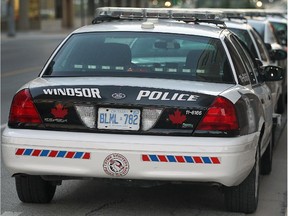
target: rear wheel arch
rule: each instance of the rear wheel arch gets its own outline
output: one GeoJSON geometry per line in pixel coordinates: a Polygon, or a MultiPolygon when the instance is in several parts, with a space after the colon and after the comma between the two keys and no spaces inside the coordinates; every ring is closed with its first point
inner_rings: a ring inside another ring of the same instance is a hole
{"type": "Polygon", "coordinates": [[[240,184],[236,186],[229,187],[225,187],[224,191],[226,208],[230,211],[235,212],[242,212],[247,214],[252,213],[256,211],[258,205],[259,193],[260,174],[261,162],[261,157],[260,153],[262,138],[264,131],[262,128],[261,130],[256,148],[255,158],[255,162],[253,167],[251,171],[244,181],[240,184]]]}

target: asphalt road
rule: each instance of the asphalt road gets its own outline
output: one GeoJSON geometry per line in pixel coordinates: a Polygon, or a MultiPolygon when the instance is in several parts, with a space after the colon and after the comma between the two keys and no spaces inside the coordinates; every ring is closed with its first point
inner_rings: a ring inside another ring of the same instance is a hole
{"type": "MultiPolygon", "coordinates": [[[[1,216],[78,216],[113,215],[122,216],[136,215],[140,216],[153,215],[157,216],[176,215],[183,216],[187,215],[192,216],[239,216],[244,214],[226,212],[224,205],[224,199],[223,194],[219,188],[202,185],[166,185],[149,188],[142,188],[135,186],[127,186],[111,184],[106,182],[93,180],[74,181],[64,181],[62,186],[58,187],[52,203],[43,205],[31,204],[24,204],[19,201],[16,193],[14,179],[10,177],[4,166],[1,166],[1,216]]],[[[35,32],[19,35],[13,39],[2,37],[1,64],[2,62],[1,79],[1,132],[7,121],[10,103],[15,92],[25,83],[38,75],[43,65],[51,53],[66,35],[45,35],[35,32]]],[[[251,216],[284,216],[287,209],[287,137],[286,114],[281,128],[277,128],[277,143],[274,154],[273,170],[270,176],[261,176],[260,195],[258,210],[251,216]]]]}

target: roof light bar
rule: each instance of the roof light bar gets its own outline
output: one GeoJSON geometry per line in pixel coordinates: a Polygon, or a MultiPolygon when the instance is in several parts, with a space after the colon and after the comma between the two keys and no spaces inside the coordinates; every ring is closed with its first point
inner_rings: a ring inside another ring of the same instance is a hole
{"type": "Polygon", "coordinates": [[[96,17],[107,16],[123,19],[151,18],[166,19],[199,19],[214,20],[218,20],[223,18],[221,11],[212,11],[214,12],[209,11],[193,9],[175,8],[143,8],[123,7],[101,7],[96,9],[96,17]]]}
{"type": "MultiPolygon", "coordinates": [[[[273,16],[277,16],[284,17],[284,12],[277,11],[268,9],[247,9],[229,8],[218,8],[217,11],[218,12],[220,11],[222,14],[224,18],[233,17],[255,17],[260,17],[273,16]]],[[[205,10],[212,13],[215,12],[215,9],[206,8],[208,9],[204,9],[205,10]]],[[[199,10],[203,10],[203,8],[202,9],[199,10]]]]}
{"type": "Polygon", "coordinates": [[[142,8],[129,8],[125,7],[121,8],[115,7],[101,7],[96,9],[96,17],[105,16],[118,17],[123,18],[121,17],[130,18],[143,18],[144,16],[144,12],[142,8]]]}

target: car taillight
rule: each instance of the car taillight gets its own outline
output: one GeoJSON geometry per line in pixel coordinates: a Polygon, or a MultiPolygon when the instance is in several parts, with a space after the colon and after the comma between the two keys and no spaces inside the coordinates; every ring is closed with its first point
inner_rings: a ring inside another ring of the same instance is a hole
{"type": "Polygon", "coordinates": [[[210,107],[208,109],[205,115],[199,124],[196,130],[209,131],[229,131],[238,130],[239,128],[236,112],[234,105],[227,99],[223,97],[217,97],[210,107]]]}
{"type": "Polygon", "coordinates": [[[42,122],[38,112],[33,102],[32,98],[28,89],[24,89],[20,91],[14,96],[14,97],[11,105],[9,117],[9,124],[22,123],[31,123],[38,124],[42,122]]]}

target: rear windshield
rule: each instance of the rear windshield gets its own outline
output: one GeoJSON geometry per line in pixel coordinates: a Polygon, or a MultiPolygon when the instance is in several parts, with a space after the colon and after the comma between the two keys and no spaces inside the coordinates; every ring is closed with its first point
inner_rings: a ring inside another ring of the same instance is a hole
{"type": "Polygon", "coordinates": [[[48,66],[43,76],[103,76],[138,77],[145,77],[207,81],[207,82],[234,83],[231,69],[220,39],[197,36],[171,34],[128,32],[107,32],[103,33],[89,33],[75,34],[70,37],[58,52],[48,66]]]}
{"type": "Polygon", "coordinates": [[[287,25],[286,23],[272,22],[271,23],[273,27],[273,29],[275,33],[275,35],[279,44],[286,46],[287,46],[287,25]]]}

